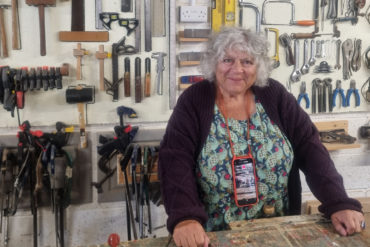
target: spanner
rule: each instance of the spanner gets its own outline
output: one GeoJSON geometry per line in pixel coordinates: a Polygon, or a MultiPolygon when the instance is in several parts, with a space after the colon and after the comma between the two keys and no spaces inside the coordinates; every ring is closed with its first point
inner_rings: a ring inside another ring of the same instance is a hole
{"type": "Polygon", "coordinates": [[[310,58],[308,62],[310,66],[313,66],[314,65],[316,61],[315,57],[314,53],[315,55],[315,40],[312,39],[311,42],[311,54],[310,58]]]}
{"type": "Polygon", "coordinates": [[[322,44],[320,40],[317,40],[316,43],[316,50],[315,50],[316,52],[315,57],[318,58],[322,58],[322,44]]]}
{"type": "Polygon", "coordinates": [[[336,65],[335,63],[334,68],[339,70],[341,68],[340,61],[341,41],[339,38],[337,41],[336,39],[336,65]]]}
{"type": "Polygon", "coordinates": [[[294,42],[294,52],[295,62],[294,69],[290,77],[290,80],[293,82],[297,82],[299,81],[301,77],[301,73],[299,67],[299,40],[295,39],[294,42]]]}
{"type": "Polygon", "coordinates": [[[304,41],[304,59],[303,64],[301,68],[301,72],[302,76],[303,74],[307,74],[309,71],[309,67],[310,67],[308,63],[308,41],[306,38],[304,41]]]}

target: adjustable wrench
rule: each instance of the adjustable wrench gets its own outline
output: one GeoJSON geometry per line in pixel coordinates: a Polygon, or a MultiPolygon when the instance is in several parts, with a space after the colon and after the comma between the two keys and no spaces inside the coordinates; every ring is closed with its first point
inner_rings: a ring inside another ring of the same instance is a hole
{"type": "Polygon", "coordinates": [[[295,39],[297,40],[294,40],[294,50],[295,62],[294,69],[290,77],[291,82],[298,82],[301,78],[301,73],[299,67],[299,40],[295,39]]]}
{"type": "Polygon", "coordinates": [[[303,74],[307,74],[309,71],[309,67],[310,67],[308,63],[308,41],[306,38],[304,41],[304,59],[303,64],[301,68],[301,73],[303,74]]]}

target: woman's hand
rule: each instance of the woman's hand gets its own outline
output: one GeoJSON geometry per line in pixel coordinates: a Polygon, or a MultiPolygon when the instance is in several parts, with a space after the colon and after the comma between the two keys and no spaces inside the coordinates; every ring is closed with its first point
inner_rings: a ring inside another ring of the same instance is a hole
{"type": "Polygon", "coordinates": [[[346,236],[354,234],[356,232],[361,232],[362,230],[362,224],[365,220],[363,214],[360,212],[352,210],[343,210],[335,212],[331,216],[331,220],[333,225],[337,232],[343,236],[346,236]]]}
{"type": "Polygon", "coordinates": [[[203,228],[199,222],[195,220],[184,220],[179,223],[175,226],[173,234],[173,238],[177,247],[208,247],[210,241],[203,228]]]}

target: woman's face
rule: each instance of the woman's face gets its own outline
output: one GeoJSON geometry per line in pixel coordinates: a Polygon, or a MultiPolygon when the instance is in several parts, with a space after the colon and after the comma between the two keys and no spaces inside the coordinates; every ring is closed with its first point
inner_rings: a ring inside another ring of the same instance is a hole
{"type": "Polygon", "coordinates": [[[254,59],[245,52],[240,52],[236,50],[227,50],[223,58],[217,63],[216,68],[216,82],[222,92],[234,96],[239,94],[243,94],[252,86],[256,79],[257,69],[254,59]]]}

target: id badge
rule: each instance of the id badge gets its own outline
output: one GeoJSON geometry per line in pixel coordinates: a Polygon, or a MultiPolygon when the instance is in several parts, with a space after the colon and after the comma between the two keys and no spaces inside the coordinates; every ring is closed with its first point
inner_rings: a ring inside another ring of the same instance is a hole
{"type": "Polygon", "coordinates": [[[256,175],[254,159],[249,156],[244,156],[240,157],[234,157],[232,161],[233,182],[235,202],[238,207],[243,207],[251,205],[256,204],[258,200],[257,179],[256,175]]]}

